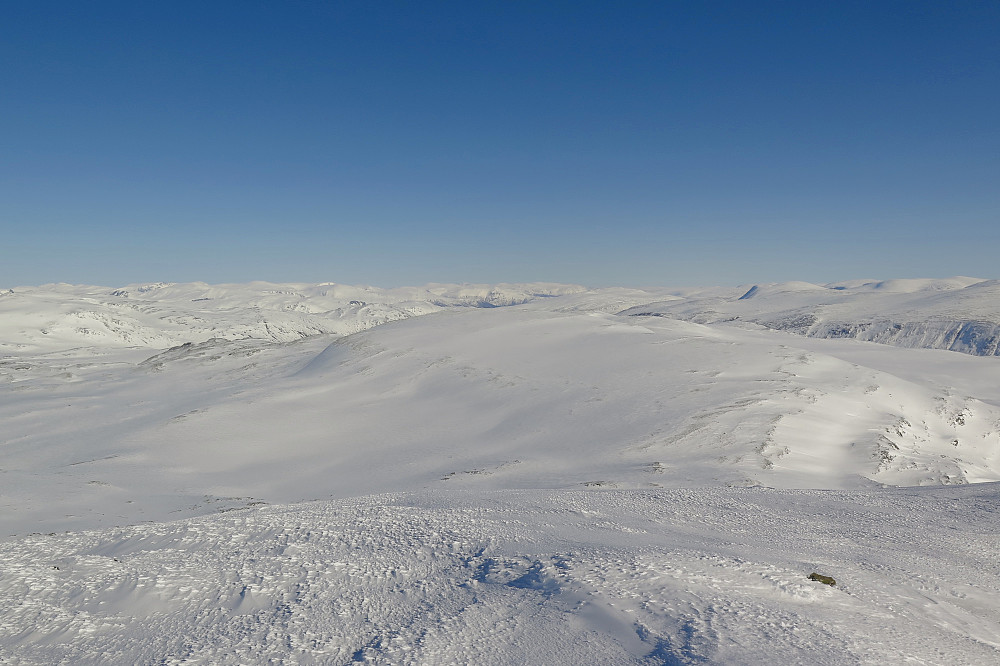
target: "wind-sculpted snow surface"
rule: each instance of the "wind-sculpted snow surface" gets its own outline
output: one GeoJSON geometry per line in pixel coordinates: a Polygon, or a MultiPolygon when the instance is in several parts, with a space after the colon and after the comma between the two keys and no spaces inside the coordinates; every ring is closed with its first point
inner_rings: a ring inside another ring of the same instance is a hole
{"type": "Polygon", "coordinates": [[[996,358],[807,336],[744,323],[755,317],[839,313],[856,322],[905,308],[910,322],[956,317],[989,322],[993,283],[958,281],[759,286],[756,290],[592,290],[554,285],[432,286],[388,291],[332,285],[152,285],[116,290],[59,285],[16,289],[0,301],[0,663],[512,663],[981,664],[998,660],[997,483],[1000,479],[1000,379],[996,358]],[[813,572],[837,579],[832,588],[806,578],[813,572]]]}
{"type": "Polygon", "coordinates": [[[804,283],[756,285],[749,289],[721,290],[695,293],[683,298],[629,308],[622,314],[669,316],[702,323],[744,322],[807,336],[826,338],[849,338],[911,348],[943,349],[981,356],[1000,356],[1000,281],[969,278],[955,278],[948,280],[898,280],[879,282],[858,281],[821,286],[804,283]]]}
{"type": "Polygon", "coordinates": [[[0,546],[0,661],[19,664],[178,664],[182,663],[419,664],[878,664],[982,665],[1000,661],[1000,542],[997,538],[998,486],[991,484],[976,487],[838,492],[719,489],[660,491],[562,491],[428,492],[245,510],[219,516],[95,532],[30,537],[0,546]],[[815,571],[836,578],[833,587],[807,579],[815,571]]]}

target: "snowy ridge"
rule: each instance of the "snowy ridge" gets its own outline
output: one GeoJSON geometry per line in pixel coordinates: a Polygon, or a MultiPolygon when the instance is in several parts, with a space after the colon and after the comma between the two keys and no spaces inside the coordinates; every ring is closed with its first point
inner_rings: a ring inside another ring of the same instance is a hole
{"type": "Polygon", "coordinates": [[[849,338],[904,347],[943,349],[982,356],[1000,355],[1000,281],[969,278],[952,278],[947,280],[853,281],[822,286],[799,282],[760,285],[723,292],[696,294],[663,302],[646,304],[624,310],[622,314],[669,316],[702,323],[743,322],[812,337],[829,338],[849,338]]]}
{"type": "Polygon", "coordinates": [[[1000,356],[1000,324],[981,321],[946,320],[898,323],[891,320],[877,320],[861,322],[816,322],[807,327],[802,327],[794,321],[778,320],[761,323],[777,330],[790,330],[814,337],[831,338],[849,338],[904,347],[942,349],[982,356],[1000,356]]]}

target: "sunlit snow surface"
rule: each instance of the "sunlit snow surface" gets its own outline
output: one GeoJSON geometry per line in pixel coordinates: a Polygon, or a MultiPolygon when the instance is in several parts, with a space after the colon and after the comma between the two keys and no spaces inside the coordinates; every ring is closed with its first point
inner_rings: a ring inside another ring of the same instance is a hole
{"type": "Polygon", "coordinates": [[[389,291],[339,285],[137,285],[120,289],[58,285],[14,289],[0,297],[0,567],[0,663],[459,663],[982,664],[1000,661],[1000,371],[987,343],[964,354],[919,346],[905,335],[877,344],[750,320],[747,302],[766,312],[808,311],[854,324],[905,311],[910,332],[918,321],[997,322],[994,283],[959,277],[953,280],[764,285],[756,289],[594,290],[559,285],[433,286],[389,291]],[[813,571],[838,579],[834,588],[806,578],[813,571]]]}

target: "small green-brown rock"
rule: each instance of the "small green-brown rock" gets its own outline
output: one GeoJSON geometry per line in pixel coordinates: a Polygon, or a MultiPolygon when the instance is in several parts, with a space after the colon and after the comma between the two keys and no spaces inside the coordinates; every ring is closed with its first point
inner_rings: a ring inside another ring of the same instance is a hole
{"type": "Polygon", "coordinates": [[[837,584],[834,578],[814,572],[807,577],[811,580],[817,581],[827,585],[833,586],[837,584]]]}

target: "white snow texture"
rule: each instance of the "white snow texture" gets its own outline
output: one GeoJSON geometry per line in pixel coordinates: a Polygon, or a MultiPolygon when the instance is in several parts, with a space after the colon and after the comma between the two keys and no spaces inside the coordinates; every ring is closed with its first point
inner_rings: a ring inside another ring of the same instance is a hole
{"type": "Polygon", "coordinates": [[[155,284],[110,288],[59,284],[8,289],[0,300],[0,664],[993,664],[1000,656],[1000,282],[961,277],[944,280],[855,281],[829,285],[793,283],[726,288],[594,289],[558,284],[440,285],[388,290],[332,284],[155,284]],[[808,578],[814,573],[835,578],[834,586],[808,578]]]}

